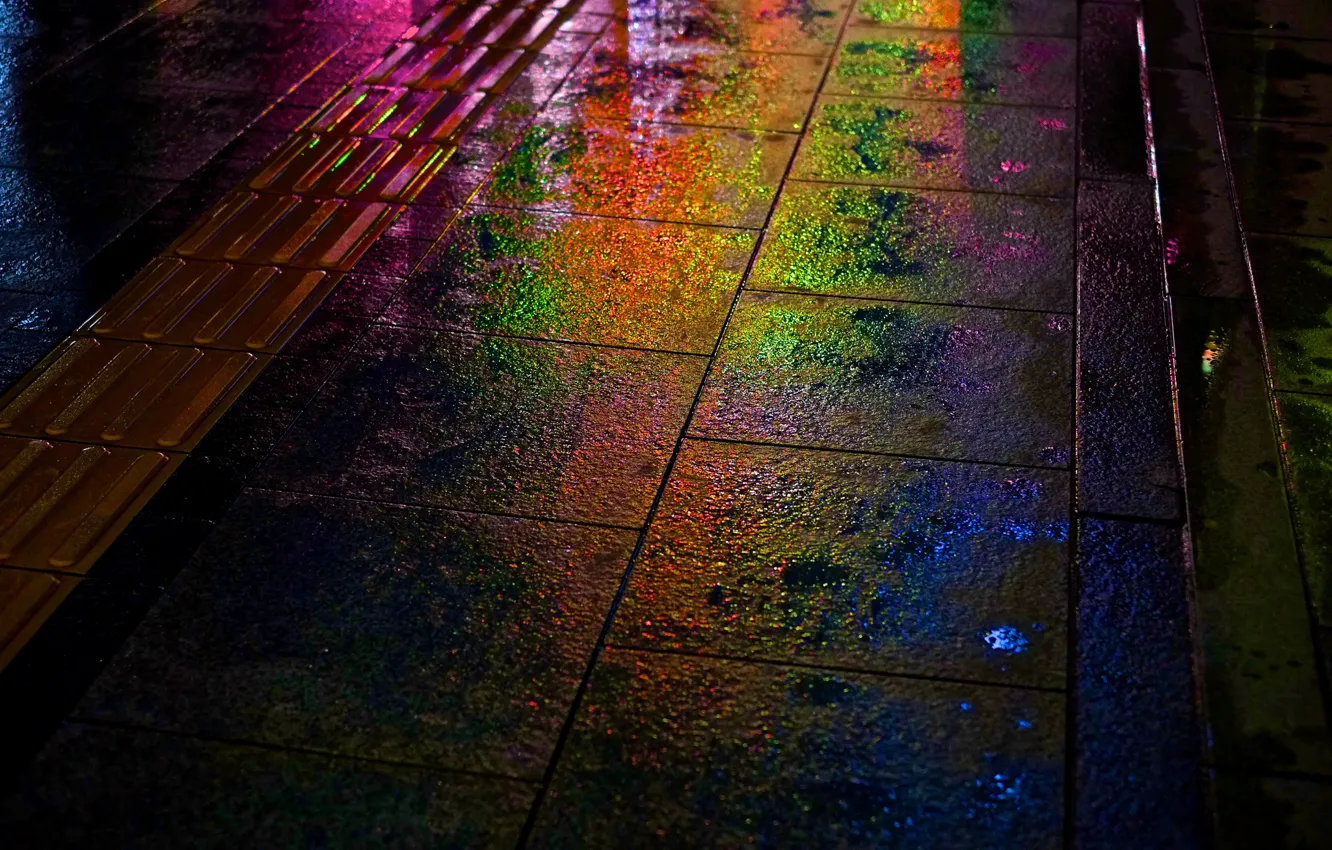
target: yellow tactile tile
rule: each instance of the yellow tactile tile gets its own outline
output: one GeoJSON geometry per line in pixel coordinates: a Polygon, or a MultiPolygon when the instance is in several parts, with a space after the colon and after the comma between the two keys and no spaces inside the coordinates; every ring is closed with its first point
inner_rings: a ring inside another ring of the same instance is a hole
{"type": "Polygon", "coordinates": [[[474,7],[453,6],[444,8],[424,20],[410,36],[411,40],[432,44],[490,44],[513,48],[538,46],[553,33],[563,10],[542,5],[526,5],[513,2],[504,2],[488,6],[474,7]]]}
{"type": "Polygon", "coordinates": [[[74,577],[0,568],[0,669],[7,665],[80,580],[74,577]]]}
{"type": "Polygon", "coordinates": [[[448,149],[432,144],[401,143],[393,139],[337,137],[302,134],[293,138],[266,160],[247,184],[253,190],[306,196],[403,203],[413,200],[448,159],[448,149]]]}
{"type": "Polygon", "coordinates": [[[238,266],[223,262],[162,257],[150,264],[79,330],[80,335],[243,351],[276,352],[331,290],[341,275],[317,270],[285,269],[269,266],[238,266]]]}
{"type": "Polygon", "coordinates": [[[433,91],[488,91],[500,88],[519,70],[523,51],[484,46],[440,45],[406,42],[368,69],[356,82],[370,86],[401,87],[433,91]]]}
{"type": "Polygon", "coordinates": [[[238,394],[253,380],[265,363],[268,355],[78,337],[64,343],[0,401],[0,433],[152,449],[190,450],[238,394]]]}
{"type": "Polygon", "coordinates": [[[228,196],[214,208],[210,215],[173,246],[174,253],[187,258],[240,262],[301,268],[348,271],[401,210],[401,207],[378,202],[347,201],[336,199],[321,200],[241,191],[228,196]]]}
{"type": "Polygon", "coordinates": [[[164,481],[185,456],[173,453],[85,445],[0,436],[0,564],[83,574],[164,481]]]}
{"type": "Polygon", "coordinates": [[[369,136],[444,145],[452,144],[484,114],[487,94],[479,91],[467,93],[425,91],[403,88],[384,88],[359,85],[349,90],[313,118],[305,129],[325,136],[369,136]]]}

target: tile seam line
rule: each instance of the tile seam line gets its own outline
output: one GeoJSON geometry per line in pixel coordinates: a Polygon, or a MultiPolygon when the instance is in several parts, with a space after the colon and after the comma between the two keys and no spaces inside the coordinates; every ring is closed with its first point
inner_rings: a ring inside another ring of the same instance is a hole
{"type": "MultiPolygon", "coordinates": [[[[254,491],[412,509],[553,523],[619,531],[641,532],[646,526],[609,523],[537,514],[484,510],[476,508],[461,508],[415,500],[383,499],[291,489],[264,484],[247,484],[240,489],[254,491]]],[[[848,449],[828,446],[754,441],[732,438],[713,437],[692,433],[684,436],[686,442],[746,446],[756,448],[834,454],[938,464],[964,465],[1049,473],[1061,476],[1070,474],[1069,468],[1039,466],[1007,462],[909,454],[861,449],[848,449]]],[[[1178,524],[1163,520],[1107,515],[1103,517],[1162,524],[1178,524]]]]}
{"type": "MultiPolygon", "coordinates": [[[[618,608],[627,591],[634,567],[641,553],[679,457],[683,449],[722,341],[739,304],[745,283],[751,273],[784,188],[793,170],[819,102],[819,95],[831,72],[832,64],[829,60],[810,99],[800,134],[793,148],[774,192],[761,229],[745,269],[736,288],[729,308],[687,414],[681,426],[671,455],[662,473],[659,485],[643,527],[628,560],[615,595],[612,600],[602,626],[548,762],[541,786],[530,810],[516,844],[517,850],[525,850],[529,842],[585,697],[588,691],[593,673],[610,636],[618,608]]],[[[842,21],[830,53],[836,55],[852,18],[849,8],[846,18],[842,21]]]]}
{"type": "MultiPolygon", "coordinates": [[[[237,392],[229,398],[224,394],[220,397],[216,405],[202,422],[204,426],[200,429],[198,437],[201,441],[226,412],[235,406],[239,398],[243,396],[243,390],[249,388],[275,354],[271,353],[263,354],[257,354],[253,352],[242,352],[251,356],[255,365],[244,379],[247,383],[242,387],[242,392],[237,392]]],[[[521,51],[527,57],[522,69],[526,70],[558,33],[558,28],[575,13],[580,3],[576,2],[555,10],[555,14],[541,35],[536,39],[541,48],[535,49],[528,48],[521,51]]],[[[519,75],[513,75],[503,90],[486,92],[486,98],[477,105],[486,107],[485,111],[477,115],[474,120],[469,123],[468,129],[454,139],[451,144],[456,145],[466,138],[466,133],[470,132],[475,127],[477,123],[489,115],[493,106],[504,94],[513,80],[519,75]]],[[[28,385],[41,374],[41,369],[50,365],[48,356],[35,367],[27,371],[5,395],[7,401],[12,402],[17,399],[19,388],[28,385]]],[[[218,201],[208,206],[205,211],[190,219],[184,232],[188,233],[198,228],[200,224],[210,220],[211,214],[215,212],[223,201],[218,201]]],[[[319,70],[330,60],[341,52],[356,37],[354,35],[337,50],[331,52],[324,62],[320,63],[309,71],[301,80],[296,82],[287,93],[288,94],[319,70]]],[[[322,106],[308,110],[310,117],[317,115],[335,101],[337,97],[356,81],[354,76],[342,84],[334,95],[327,99],[322,106]]],[[[397,38],[390,41],[378,54],[381,58],[395,45],[405,40],[404,36],[408,31],[409,27],[404,27],[397,38]]],[[[271,106],[263,111],[255,121],[245,126],[247,130],[273,110],[285,98],[285,94],[276,99],[271,106]]],[[[246,166],[246,175],[252,173],[259,168],[273,156],[276,152],[271,152],[254,164],[246,166]]],[[[145,451],[161,452],[170,455],[183,455],[187,457],[197,451],[197,446],[192,451],[186,452],[175,451],[165,452],[159,448],[140,450],[145,451]]],[[[75,441],[61,440],[51,440],[45,437],[34,438],[23,434],[10,434],[10,436],[20,439],[44,439],[49,442],[70,443],[75,441]]],[[[63,343],[81,338],[78,334],[72,332],[61,335],[63,343]]],[[[25,642],[18,645],[12,654],[15,658],[31,640],[31,634],[25,642]]],[[[98,443],[88,443],[84,445],[98,445],[111,448],[132,448],[102,442],[98,443]]],[[[140,342],[151,349],[163,347],[162,342],[140,342]]],[[[300,133],[302,127],[298,127],[286,133],[286,138],[294,137],[300,133]]],[[[421,15],[431,14],[446,3],[437,3],[421,15]]],[[[81,579],[92,573],[96,565],[95,560],[88,565],[87,571],[81,579]]],[[[123,529],[108,538],[108,546],[123,533],[123,529]]],[[[146,503],[130,515],[130,521],[147,507],[146,503]]],[[[153,496],[157,494],[165,483],[165,479],[157,482],[153,496]]],[[[50,615],[55,608],[44,611],[42,618],[42,625],[50,615]]],[[[265,264],[283,270],[290,267],[274,263],[265,264]]],[[[322,389],[328,376],[325,381],[320,383],[319,391],[310,399],[311,403],[322,389]]],[[[117,289],[116,296],[125,291],[125,283],[117,289]]],[[[370,245],[380,237],[366,244],[362,253],[369,250],[370,245]]],[[[371,25],[366,25],[355,31],[359,34],[371,25]]],[[[385,208],[391,208],[400,204],[386,203],[385,208]]],[[[164,254],[159,253],[154,259],[149,261],[149,265],[164,254]]],[[[217,349],[201,348],[204,352],[217,351],[217,349]]],[[[144,269],[139,269],[130,279],[142,273],[144,269]]],[[[358,69],[353,69],[351,73],[356,75],[362,72],[358,69]]],[[[336,272],[336,269],[326,269],[325,271],[336,272]]],[[[40,631],[41,623],[34,632],[40,631]]],[[[330,290],[321,301],[326,300],[330,290]]],[[[302,125],[310,120],[309,116],[302,125]]],[[[33,570],[35,574],[42,570],[33,570]]],[[[475,5],[484,5],[482,2],[475,5]]],[[[226,144],[231,144],[233,139],[226,144]]],[[[432,175],[432,179],[438,175],[432,175]]]]}
{"type": "MultiPolygon", "coordinates": [[[[1068,112],[1076,111],[1077,107],[1076,101],[1072,106],[1036,103],[991,102],[952,98],[925,97],[897,94],[888,95],[847,93],[819,90],[816,96],[816,104],[819,98],[830,97],[863,101],[897,100],[918,103],[933,103],[952,104],[962,107],[991,108],[1000,107],[1021,110],[1043,110],[1056,109],[1068,112]]],[[[830,62],[828,70],[831,74],[832,66],[830,62]]]]}
{"type": "Polygon", "coordinates": [[[699,359],[707,359],[710,355],[705,352],[658,348],[612,343],[608,343],[552,337],[543,337],[480,331],[468,329],[437,327],[387,320],[381,318],[373,320],[368,331],[376,328],[401,330],[422,333],[447,334],[488,339],[502,339],[544,345],[573,346],[583,348],[591,348],[609,351],[629,351],[648,354],[658,354],[699,359]]]}
{"type": "Polygon", "coordinates": [[[1332,232],[1320,235],[1316,234],[1304,233],[1297,231],[1278,231],[1248,228],[1243,231],[1248,237],[1256,237],[1261,241],[1269,239],[1299,239],[1318,240],[1332,242],[1332,232]]]}
{"type": "MultiPolygon", "coordinates": [[[[830,185],[872,189],[877,188],[907,191],[934,192],[949,192],[957,194],[983,195],[1004,198],[1037,199],[1068,202],[1076,199],[1076,185],[1069,186],[1066,194],[1053,194],[1049,192],[1006,192],[980,188],[922,186],[888,182],[848,182],[804,176],[790,179],[792,183],[811,185],[830,185]]],[[[1116,181],[1098,181],[1102,182],[1118,182],[1116,181]]]]}
{"type": "MultiPolygon", "coordinates": [[[[658,118],[627,118],[608,113],[591,113],[586,117],[614,124],[646,125],[677,128],[684,127],[740,133],[763,134],[798,137],[802,130],[778,129],[763,127],[750,127],[682,121],[671,121],[658,118]]],[[[556,109],[575,109],[578,104],[572,101],[553,105],[556,109]]]]}
{"type": "Polygon", "coordinates": [[[63,722],[108,729],[150,734],[173,738],[194,740],[244,749],[261,750],[276,753],[285,753],[347,762],[418,771],[441,775],[453,775],[516,782],[531,786],[537,785],[538,780],[502,773],[436,765],[430,763],[351,754],[292,744],[280,744],[246,738],[167,728],[83,715],[73,712],[63,722]]]}
{"type": "Polygon", "coordinates": [[[788,669],[812,670],[871,677],[881,679],[936,683],[1059,695],[1065,695],[1067,689],[1062,687],[1012,682],[1001,682],[963,676],[936,675],[899,670],[885,670],[841,664],[823,664],[763,656],[751,656],[705,650],[675,649],[609,641],[606,648],[630,652],[705,660],[719,660],[739,664],[756,664],[788,669]]]}
{"type": "Polygon", "coordinates": [[[912,93],[868,94],[853,92],[832,91],[820,93],[825,96],[871,101],[890,100],[912,103],[948,104],[964,107],[1020,109],[1071,111],[1077,109],[1077,104],[1062,103],[1024,102],[1009,100],[982,100],[963,98],[934,97],[912,93]]]}
{"type": "MultiPolygon", "coordinates": [[[[529,207],[517,205],[504,205],[491,202],[474,200],[466,205],[466,210],[493,211],[497,210],[526,212],[535,215],[553,217],[578,218],[659,224],[701,229],[715,229],[753,234],[761,234],[761,228],[736,225],[709,223],[671,219],[665,219],[642,216],[619,215],[608,213],[529,207]]],[[[465,210],[460,209],[460,214],[465,210]]]]}
{"type": "Polygon", "coordinates": [[[851,25],[856,26],[905,31],[916,33],[930,33],[953,34],[965,36],[989,36],[1003,38],[1036,38],[1077,43],[1079,35],[1073,34],[1026,31],[1005,31],[990,29],[979,29],[955,27],[935,27],[919,25],[911,25],[876,21],[865,18],[855,18],[853,12],[851,25]]]}
{"type": "MultiPolygon", "coordinates": [[[[988,107],[1073,110],[1077,105],[1034,102],[1024,102],[1005,100],[980,100],[960,98],[934,97],[907,93],[869,94],[841,91],[822,93],[829,96],[871,101],[890,100],[915,103],[952,104],[964,107],[988,107]]],[[[589,117],[610,121],[678,127],[682,126],[727,131],[801,136],[804,129],[780,129],[765,127],[749,127],[680,120],[671,121],[664,118],[644,118],[622,117],[613,113],[598,113],[590,113],[589,117]]],[[[570,102],[555,105],[558,107],[572,108],[577,104],[570,102]]]]}
{"type": "Polygon", "coordinates": [[[608,220],[691,226],[701,228],[718,228],[742,233],[761,234],[761,227],[750,227],[720,223],[691,221],[683,219],[671,219],[581,211],[565,209],[525,206],[518,204],[502,204],[492,201],[477,201],[468,204],[465,209],[492,210],[510,210],[538,214],[572,216],[608,220]]]}
{"type": "Polygon", "coordinates": [[[1305,396],[1327,397],[1332,396],[1332,389],[1322,390],[1297,389],[1280,386],[1274,386],[1274,391],[1281,394],[1287,394],[1305,396]]]}
{"type": "MultiPolygon", "coordinates": [[[[886,100],[919,103],[954,105],[965,108],[990,108],[1075,111],[1078,106],[1065,104],[1024,103],[1005,101],[984,101],[954,98],[915,96],[908,94],[867,94],[817,91],[815,95],[815,104],[823,97],[832,97],[871,102],[886,100]]],[[[811,111],[804,120],[800,129],[792,130],[732,126],[699,122],[671,121],[655,118],[623,117],[608,113],[593,113],[588,117],[597,118],[609,124],[620,124],[632,127],[643,125],[674,127],[690,127],[731,132],[758,134],[773,134],[803,138],[807,127],[814,115],[811,111]]],[[[570,102],[555,102],[550,105],[555,109],[573,109],[577,104],[570,102]]],[[[830,61],[825,71],[831,73],[834,67],[830,61]]]]}
{"type": "Polygon", "coordinates": [[[0,571],[11,570],[37,574],[54,576],[59,578],[80,579],[87,578],[86,574],[81,573],[50,568],[41,568],[18,565],[0,564],[0,571]]]}
{"type": "Polygon", "coordinates": [[[391,499],[376,499],[371,497],[321,493],[256,484],[243,486],[243,490],[371,505],[448,513],[469,516],[484,516],[540,522],[637,533],[642,530],[643,525],[625,525],[536,514],[527,514],[512,512],[491,511],[474,508],[460,508],[409,500],[391,499]]]}
{"type": "MultiPolygon", "coordinates": [[[[851,182],[802,177],[791,177],[786,181],[787,185],[818,187],[835,186],[856,189],[897,189],[957,196],[981,195],[999,198],[1020,198],[1025,200],[1044,201],[1069,206],[1073,199],[1071,195],[1005,192],[980,188],[939,188],[863,182],[851,182]]],[[[640,216],[630,216],[596,212],[503,205],[485,201],[474,201],[472,207],[494,209],[520,209],[540,214],[579,217],[625,219],[685,225],[702,228],[718,228],[754,232],[761,231],[761,226],[749,227],[734,225],[703,223],[692,221],[662,219],[640,216]]]]}
{"type": "MultiPolygon", "coordinates": [[[[371,328],[388,328],[408,331],[503,339],[550,345],[566,345],[602,349],[612,351],[628,351],[696,358],[708,358],[713,355],[706,352],[564,338],[500,333],[453,327],[438,327],[406,321],[386,320],[381,317],[371,321],[371,328]]],[[[1071,317],[1072,313],[1063,311],[899,299],[810,292],[791,290],[753,289],[745,287],[742,292],[766,295],[788,296],[794,298],[823,299],[941,308],[952,310],[970,310],[1033,315],[1071,317]]],[[[105,334],[79,329],[73,333],[81,338],[112,339],[134,342],[145,342],[141,338],[105,334]]],[[[163,342],[159,344],[187,348],[199,347],[223,351],[240,351],[240,349],[215,347],[198,343],[163,342]]]]}
{"type": "Polygon", "coordinates": [[[1075,750],[1077,730],[1077,689],[1081,680],[1077,663],[1078,641],[1078,596],[1080,592],[1080,524],[1077,520],[1079,482],[1080,476],[1078,442],[1078,389],[1080,385],[1080,345],[1081,282],[1078,271],[1082,257],[1081,216],[1078,203],[1083,179],[1082,164],[1083,101],[1084,3],[1078,0],[1074,15],[1074,27],[1076,43],[1074,65],[1076,106],[1072,113],[1073,142],[1074,150],[1069,201],[1073,226],[1072,257],[1074,279],[1072,336],[1070,348],[1069,455],[1069,488],[1067,510],[1069,529],[1066,554],[1065,607],[1066,637],[1063,761],[1060,839],[1063,850],[1073,850],[1078,846],[1077,815],[1077,762],[1075,750]]]}
{"type": "MultiPolygon", "coordinates": [[[[1075,198],[1075,193],[1066,194],[1001,192],[983,189],[947,188],[889,183],[850,182],[803,177],[789,179],[789,184],[813,187],[836,187],[868,190],[879,189],[897,191],[960,195],[981,195],[986,197],[1044,201],[1071,204],[1075,198]]],[[[581,211],[516,204],[502,204],[491,201],[477,201],[468,206],[473,209],[511,210],[550,215],[577,216],[592,218],[692,226],[703,228],[716,228],[757,234],[763,232],[762,226],[750,227],[716,223],[581,211]]]]}
{"type": "MultiPolygon", "coordinates": [[[[128,19],[124,21],[92,42],[87,44],[33,79],[19,89],[16,95],[20,95],[29,91],[37,85],[83,56],[92,49],[137,21],[147,16],[160,14],[157,9],[169,0],[157,0],[128,19]]],[[[31,37],[19,37],[25,40],[31,37]]]]}
{"type": "Polygon", "coordinates": [[[854,295],[793,289],[776,289],[765,287],[746,287],[745,292],[803,297],[837,299],[948,308],[967,310],[981,310],[1054,316],[1072,317],[1076,315],[1074,311],[982,304],[975,304],[917,299],[854,295]]]}
{"type": "Polygon", "coordinates": [[[1293,534],[1305,603],[1305,613],[1323,704],[1323,718],[1328,728],[1332,729],[1332,672],[1320,633],[1320,625],[1309,575],[1309,561],[1299,533],[1300,525],[1294,513],[1294,473],[1288,449],[1289,438],[1277,395],[1275,373],[1270,353],[1270,342],[1259,295],[1253,260],[1243,216],[1226,129],[1226,120],[1222,111],[1202,0],[1195,0],[1193,5],[1199,30],[1204,69],[1208,83],[1222,166],[1226,177],[1232,215],[1243,261],[1243,271],[1248,277],[1250,297],[1259,338],[1269,417],[1277,438],[1288,520],[1293,534]]]}
{"type": "Polygon", "coordinates": [[[808,451],[854,455],[868,457],[879,457],[939,463],[964,464],[1011,469],[1018,469],[1065,474],[1071,474],[1071,467],[1058,467],[979,459],[926,455],[863,448],[857,449],[822,445],[753,440],[741,438],[713,436],[704,433],[690,432],[683,438],[689,441],[808,451]]]}

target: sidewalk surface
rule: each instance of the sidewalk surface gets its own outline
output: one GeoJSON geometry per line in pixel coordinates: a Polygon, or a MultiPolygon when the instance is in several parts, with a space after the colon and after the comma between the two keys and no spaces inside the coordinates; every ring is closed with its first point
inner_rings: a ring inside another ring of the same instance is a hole
{"type": "MultiPolygon", "coordinates": [[[[1134,848],[1203,846],[1212,814],[1208,713],[1226,708],[1211,625],[1229,609],[1202,587],[1206,628],[1195,627],[1189,393],[1178,424],[1173,338],[1188,338],[1162,236],[1159,175],[1145,112],[1165,73],[1142,53],[1137,4],[1067,0],[328,0],[137,0],[33,3],[0,20],[0,76],[9,104],[0,131],[0,342],[7,395],[0,402],[0,758],[0,829],[23,847],[765,847],[1134,848]]],[[[1328,364],[1313,356],[1285,405],[1312,429],[1328,364]]],[[[1317,650],[1305,646],[1294,691],[1318,701],[1317,650]]]]}

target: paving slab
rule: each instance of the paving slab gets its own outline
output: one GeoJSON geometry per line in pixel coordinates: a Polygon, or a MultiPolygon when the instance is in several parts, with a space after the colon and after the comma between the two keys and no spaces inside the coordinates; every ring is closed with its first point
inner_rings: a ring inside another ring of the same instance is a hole
{"type": "Polygon", "coordinates": [[[789,842],[810,847],[927,842],[951,846],[1055,848],[1061,845],[1062,764],[1057,756],[1063,721],[1061,700],[1050,695],[953,684],[905,681],[820,671],[611,650],[602,655],[569,742],[569,749],[538,817],[530,844],[537,847],[630,846],[643,843],[724,845],[789,842]]]}

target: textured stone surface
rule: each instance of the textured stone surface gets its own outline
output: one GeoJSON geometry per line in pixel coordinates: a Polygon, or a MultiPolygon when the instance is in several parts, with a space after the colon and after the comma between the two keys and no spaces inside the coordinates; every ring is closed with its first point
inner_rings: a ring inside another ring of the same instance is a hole
{"type": "Polygon", "coordinates": [[[612,642],[627,645],[1051,687],[1064,685],[1068,491],[1066,473],[689,441],[683,451],[616,618],[612,642]]]}
{"type": "Polygon", "coordinates": [[[506,845],[517,839],[534,789],[518,782],[442,774],[251,747],[237,746],[153,733],[68,723],[53,739],[50,747],[25,778],[23,791],[0,805],[0,825],[21,846],[85,848],[91,844],[164,848],[182,845],[221,847],[251,842],[269,847],[315,842],[326,846],[449,847],[483,848],[506,845]]]}
{"type": "Polygon", "coordinates": [[[1161,250],[1150,188],[1112,183],[1083,183],[1079,199],[1079,315],[1077,416],[1078,420],[1078,503],[1080,510],[1163,519],[1180,519],[1182,507],[1169,373],[1170,357],[1161,250]]]}
{"type": "Polygon", "coordinates": [[[775,844],[827,847],[921,842],[946,846],[1051,848],[1060,846],[1062,768],[1057,754],[1063,727],[1061,700],[1053,695],[901,680],[610,650],[602,656],[558,773],[539,816],[532,844],[541,847],[775,844]]]}
{"type": "Polygon", "coordinates": [[[1203,781],[1190,650],[1187,575],[1181,570],[1183,537],[1181,529],[1121,521],[1083,520],[1079,526],[1077,624],[1078,633],[1077,829],[1082,847],[1197,847],[1203,828],[1200,818],[1203,781]]]}
{"type": "Polygon", "coordinates": [[[240,500],[85,699],[77,714],[102,721],[380,759],[540,778],[633,545],[633,533],[250,491],[240,500]]]}
{"type": "Polygon", "coordinates": [[[1072,324],[1069,317],[1036,313],[914,305],[789,295],[753,294],[744,296],[723,340],[692,425],[692,432],[702,436],[1048,466],[1065,466],[1069,459],[1069,368],[1072,324]]]}

